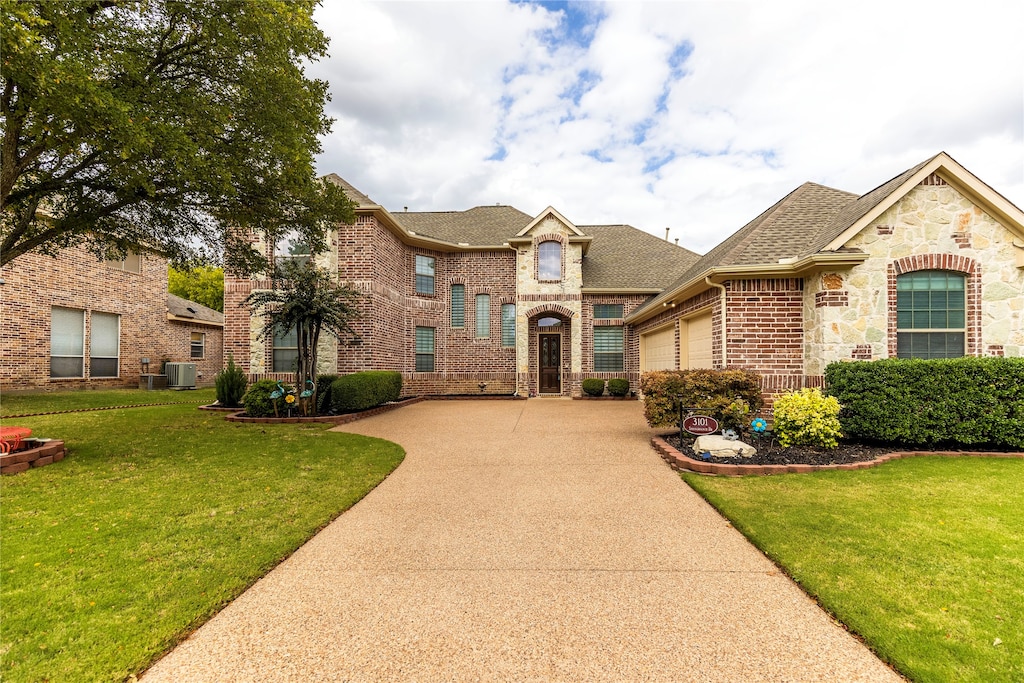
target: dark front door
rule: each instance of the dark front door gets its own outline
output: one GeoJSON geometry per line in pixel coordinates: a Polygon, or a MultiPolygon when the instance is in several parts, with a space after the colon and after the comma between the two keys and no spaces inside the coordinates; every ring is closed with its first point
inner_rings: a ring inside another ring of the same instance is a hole
{"type": "Polygon", "coordinates": [[[540,346],[540,384],[539,389],[540,393],[561,393],[560,373],[561,369],[561,351],[560,346],[561,334],[540,334],[539,338],[540,346]]]}

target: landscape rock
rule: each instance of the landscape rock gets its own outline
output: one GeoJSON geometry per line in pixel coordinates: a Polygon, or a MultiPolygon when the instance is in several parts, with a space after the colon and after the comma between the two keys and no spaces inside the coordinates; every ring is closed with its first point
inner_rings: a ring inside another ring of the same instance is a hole
{"type": "Polygon", "coordinates": [[[751,457],[756,454],[756,448],[739,440],[730,440],[720,435],[705,435],[697,438],[691,448],[698,457],[704,452],[708,452],[714,457],[751,457]]]}

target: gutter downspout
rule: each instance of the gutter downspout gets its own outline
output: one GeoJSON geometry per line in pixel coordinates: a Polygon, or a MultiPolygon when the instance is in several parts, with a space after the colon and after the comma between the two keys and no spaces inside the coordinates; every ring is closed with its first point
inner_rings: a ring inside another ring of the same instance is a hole
{"type": "Polygon", "coordinates": [[[727,318],[726,314],[727,290],[722,284],[717,284],[711,281],[711,276],[706,276],[705,281],[707,285],[717,288],[721,291],[721,306],[722,310],[721,319],[722,341],[722,369],[727,369],[727,318]]]}

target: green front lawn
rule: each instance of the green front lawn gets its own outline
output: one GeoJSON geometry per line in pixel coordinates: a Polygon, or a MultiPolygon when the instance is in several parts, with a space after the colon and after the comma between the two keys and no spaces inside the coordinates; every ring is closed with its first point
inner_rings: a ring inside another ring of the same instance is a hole
{"type": "Polygon", "coordinates": [[[921,457],[893,462],[867,470],[724,479],[684,473],[684,479],[844,624],[860,636],[883,658],[914,681],[1024,681],[1024,459],[921,457]]]}
{"type": "MultiPolygon", "coordinates": [[[[38,436],[65,439],[69,452],[65,461],[2,479],[0,582],[2,680],[9,681],[120,681],[141,671],[301,545],[319,529],[365,495],[399,464],[405,454],[397,445],[377,439],[327,431],[329,424],[254,425],[227,423],[222,414],[199,411],[195,404],[123,409],[16,419],[15,424],[31,427],[38,436]]],[[[67,406],[93,402],[101,392],[54,395],[54,405],[67,406]]],[[[188,392],[188,397],[213,402],[212,392],[188,392]]],[[[5,412],[24,397],[5,398],[5,412]]]]}
{"type": "Polygon", "coordinates": [[[166,403],[189,403],[196,405],[213,403],[216,399],[214,389],[189,390],[183,391],[166,390],[152,391],[128,389],[107,389],[46,393],[4,394],[0,395],[0,417],[48,412],[130,405],[140,405],[166,403]]]}

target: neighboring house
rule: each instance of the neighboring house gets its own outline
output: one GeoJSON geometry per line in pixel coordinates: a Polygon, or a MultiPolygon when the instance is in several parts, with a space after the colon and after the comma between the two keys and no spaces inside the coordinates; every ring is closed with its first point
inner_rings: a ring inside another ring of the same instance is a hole
{"type": "Polygon", "coordinates": [[[161,258],[131,254],[121,261],[100,261],[85,248],[71,246],[54,257],[37,254],[22,255],[0,271],[0,391],[37,390],[114,387],[138,387],[142,372],[159,373],[162,361],[195,362],[203,375],[196,384],[211,384],[216,371],[222,366],[222,341],[223,315],[167,293],[167,261],[161,258]]]}
{"type": "MultiPolygon", "coordinates": [[[[533,217],[507,206],[486,206],[454,212],[389,212],[334,174],[327,178],[343,187],[358,206],[354,225],[341,226],[333,235],[330,252],[316,259],[365,293],[357,339],[321,348],[321,373],[382,369],[402,371],[408,394],[460,394],[578,395],[584,377],[628,377],[635,391],[641,372],[657,369],[743,367],[762,373],[768,396],[790,388],[820,385],[826,364],[845,359],[1024,354],[1024,213],[944,154],[939,154],[861,197],[808,182],[702,257],[626,225],[578,226],[551,207],[533,217]]],[[[288,377],[296,350],[288,334],[260,338],[261,321],[239,305],[252,290],[273,286],[270,280],[225,276],[225,348],[254,377],[288,377]]],[[[282,258],[307,258],[300,249],[262,247],[282,258]]]]}

